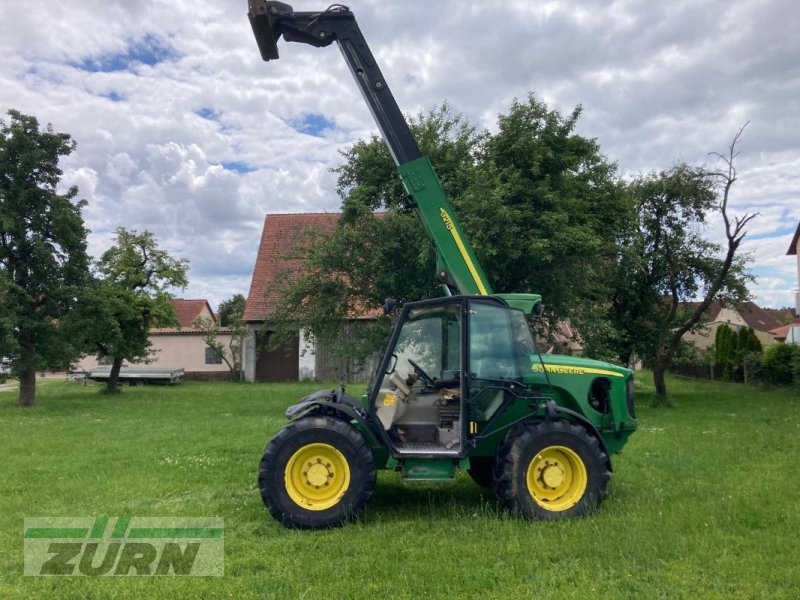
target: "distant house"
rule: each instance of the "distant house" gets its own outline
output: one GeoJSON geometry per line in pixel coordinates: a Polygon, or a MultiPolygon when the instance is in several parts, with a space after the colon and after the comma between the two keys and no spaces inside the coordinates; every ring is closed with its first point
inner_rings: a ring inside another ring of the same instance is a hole
{"type": "Polygon", "coordinates": [[[771,330],[771,331],[776,341],[786,343],[796,343],[800,344],[800,323],[793,323],[771,330]]]}
{"type": "Polygon", "coordinates": [[[792,255],[796,256],[798,280],[798,288],[796,292],[796,315],[800,315],[800,223],[799,223],[786,254],[791,256],[792,255]]]}
{"type": "MultiPolygon", "coordinates": [[[[373,364],[359,365],[335,355],[323,344],[319,343],[301,329],[288,345],[271,351],[268,347],[270,318],[276,311],[279,299],[279,290],[285,279],[302,272],[304,260],[293,256],[301,238],[305,233],[325,237],[332,233],[339,217],[339,213],[303,213],[299,214],[270,214],[266,216],[244,313],[244,319],[248,326],[249,334],[244,353],[245,378],[249,381],[269,382],[308,379],[322,381],[337,381],[344,378],[350,381],[363,381],[370,375],[373,364]]],[[[371,316],[353,315],[353,326],[371,316]]]]}
{"type": "MultiPolygon", "coordinates": [[[[796,292],[795,319],[800,318],[800,222],[795,232],[786,254],[796,256],[798,280],[798,288],[796,292]]],[[[792,343],[796,343],[800,344],[800,323],[796,323],[787,329],[784,339],[785,342],[792,343]]]]}
{"type": "Polygon", "coordinates": [[[706,349],[714,343],[717,329],[724,324],[737,331],[744,326],[753,329],[764,347],[777,341],[772,331],[781,325],[770,313],[751,302],[738,303],[732,306],[723,307],[720,302],[715,300],[711,304],[707,313],[707,321],[701,329],[695,332],[684,335],[684,341],[692,343],[700,349],[706,349]]]}
{"type": "MultiPolygon", "coordinates": [[[[159,328],[151,329],[149,337],[151,343],[152,361],[148,363],[129,363],[133,366],[183,368],[185,372],[184,379],[218,380],[227,379],[230,373],[229,368],[217,353],[206,345],[202,337],[202,332],[193,327],[193,323],[196,318],[201,317],[217,320],[207,300],[203,299],[173,299],[172,303],[175,309],[179,326],[175,328],[159,328]]],[[[73,369],[81,371],[87,371],[101,364],[109,364],[109,360],[93,356],[86,356],[73,369]]],[[[230,334],[222,329],[218,338],[220,342],[227,346],[230,342],[230,334]]]]}

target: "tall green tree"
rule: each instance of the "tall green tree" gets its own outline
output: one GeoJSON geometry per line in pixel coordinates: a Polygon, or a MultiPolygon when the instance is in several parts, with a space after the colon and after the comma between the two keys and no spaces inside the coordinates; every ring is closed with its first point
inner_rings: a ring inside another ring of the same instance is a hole
{"type": "Polygon", "coordinates": [[[763,353],[763,347],[754,330],[748,327],[742,327],[739,331],[737,337],[735,360],[738,367],[742,369],[743,382],[747,384],[753,369],[760,361],[763,353]]]}
{"type": "Polygon", "coordinates": [[[630,183],[629,191],[634,202],[635,217],[621,233],[618,245],[619,257],[610,316],[619,334],[619,355],[624,361],[635,353],[646,358],[652,363],[658,403],[667,402],[665,372],[680,346],[683,335],[698,328],[704,315],[715,298],[723,302],[743,301],[748,298],[747,284],[753,279],[746,271],[748,257],[740,252],[740,245],[746,234],[746,225],[757,215],[749,214],[733,217],[729,208],[730,192],[738,176],[733,162],[743,128],[737,133],[725,155],[715,154],[723,166],[715,171],[681,164],[669,170],[642,176],[630,183]],[[712,217],[722,223],[725,243],[717,244],[706,239],[703,229],[709,226],[712,217]]]}
{"type": "Polygon", "coordinates": [[[99,355],[111,358],[112,364],[107,391],[117,392],[119,372],[124,361],[145,362],[149,359],[151,343],[148,338],[150,329],[155,326],[165,327],[178,325],[169,290],[173,288],[185,288],[188,284],[187,278],[188,260],[172,258],[167,251],[160,249],[152,233],[146,230],[140,233],[119,226],[112,246],[106,250],[96,264],[98,308],[96,323],[93,333],[93,341],[99,355]]]}
{"type": "Polygon", "coordinates": [[[89,261],[86,251],[86,230],[81,213],[86,201],[76,199],[78,191],[74,186],[63,193],[57,192],[62,173],[58,165],[61,157],[69,155],[76,146],[68,134],[55,132],[50,124],[41,129],[36,118],[10,109],[8,122],[0,120],[0,316],[0,356],[12,357],[11,374],[20,380],[19,403],[26,407],[35,404],[35,376],[37,369],[67,366],[80,352],[80,337],[74,334],[78,323],[76,308],[89,278],[89,261]]]}
{"type": "Polygon", "coordinates": [[[219,317],[219,323],[221,327],[229,327],[236,322],[242,320],[246,303],[246,299],[241,293],[235,293],[232,297],[221,302],[218,309],[219,317]]]}
{"type": "MultiPolygon", "coordinates": [[[[564,117],[531,95],[525,101],[515,101],[506,114],[500,115],[498,133],[480,131],[445,104],[411,120],[410,126],[424,155],[428,156],[494,289],[499,292],[533,292],[543,294],[552,326],[558,318],[570,317],[586,333],[597,320],[587,309],[604,297],[605,270],[615,265],[613,241],[618,222],[626,218],[628,199],[615,175],[615,166],[604,158],[596,141],[575,134],[581,107],[564,117]]],[[[299,245],[296,255],[306,257],[306,270],[298,277],[288,277],[277,319],[288,331],[301,325],[328,343],[340,342],[341,323],[348,314],[378,307],[387,296],[406,301],[442,295],[434,281],[435,249],[414,212],[407,205],[406,195],[383,140],[375,136],[358,142],[344,153],[344,162],[337,172],[343,213],[337,230],[325,240],[312,235],[299,245]]],[[[372,353],[386,333],[387,321],[380,320],[347,338],[345,352],[372,353]]]]}
{"type": "Polygon", "coordinates": [[[597,141],[574,133],[582,110],[580,105],[567,115],[562,115],[531,95],[524,101],[514,101],[507,114],[498,116],[498,132],[488,138],[482,150],[477,181],[465,194],[463,222],[495,289],[504,292],[523,291],[541,293],[552,320],[570,318],[587,337],[595,328],[598,303],[603,303],[608,296],[607,275],[616,258],[615,240],[620,227],[631,218],[628,199],[616,173],[616,166],[603,156],[597,141]]]}
{"type": "Polygon", "coordinates": [[[719,326],[715,335],[715,356],[716,364],[723,368],[722,379],[729,380],[731,376],[731,371],[734,364],[739,339],[736,333],[726,323],[719,326]]]}

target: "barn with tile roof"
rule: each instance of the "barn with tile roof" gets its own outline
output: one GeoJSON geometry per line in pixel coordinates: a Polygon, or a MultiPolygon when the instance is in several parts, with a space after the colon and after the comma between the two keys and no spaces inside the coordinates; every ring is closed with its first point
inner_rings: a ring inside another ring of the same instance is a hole
{"type": "MultiPolygon", "coordinates": [[[[270,214],[266,215],[244,312],[244,318],[251,333],[245,348],[245,378],[249,381],[295,381],[300,379],[365,381],[373,365],[356,365],[345,359],[333,355],[324,345],[316,343],[303,331],[299,331],[297,337],[286,347],[270,350],[267,345],[270,333],[269,320],[277,309],[280,285],[293,276],[302,274],[304,261],[298,254],[298,245],[304,235],[329,236],[334,231],[339,217],[339,213],[302,213],[298,214],[270,214]]],[[[367,314],[354,316],[354,322],[374,316],[367,314]]]]}

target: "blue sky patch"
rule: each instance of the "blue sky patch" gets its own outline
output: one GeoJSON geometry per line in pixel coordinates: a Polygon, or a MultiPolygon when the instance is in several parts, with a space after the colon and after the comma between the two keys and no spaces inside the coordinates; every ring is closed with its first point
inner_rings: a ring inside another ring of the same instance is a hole
{"type": "Polygon", "coordinates": [[[748,239],[753,240],[766,239],[778,237],[787,237],[787,248],[797,228],[794,224],[789,226],[785,226],[769,232],[748,235],[748,239]]]}
{"type": "Polygon", "coordinates": [[[243,162],[237,161],[232,161],[230,162],[221,162],[220,164],[227,170],[234,171],[240,173],[248,173],[256,170],[256,168],[243,162]]]}
{"type": "Polygon", "coordinates": [[[128,70],[133,64],[142,64],[152,66],[177,57],[177,53],[162,41],[151,35],[147,35],[142,39],[131,43],[124,52],[114,53],[85,59],[79,62],[71,64],[82,70],[93,72],[115,72],[128,70]]]}
{"type": "Polygon", "coordinates": [[[100,95],[107,98],[114,102],[120,102],[122,101],[126,98],[115,91],[111,91],[110,93],[102,94],[100,95]]]}
{"type": "Polygon", "coordinates": [[[334,123],[321,114],[311,113],[303,116],[301,119],[289,120],[289,125],[298,132],[320,137],[320,135],[324,130],[336,128],[334,123]]]}
{"type": "Polygon", "coordinates": [[[212,109],[207,107],[204,107],[195,112],[197,115],[205,119],[217,121],[219,118],[219,114],[212,109]]]}

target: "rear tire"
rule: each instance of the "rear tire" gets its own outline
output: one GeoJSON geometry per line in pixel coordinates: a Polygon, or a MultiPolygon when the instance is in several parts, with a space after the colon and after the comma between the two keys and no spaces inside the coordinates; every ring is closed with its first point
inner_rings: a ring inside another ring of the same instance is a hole
{"type": "Polygon", "coordinates": [[[500,502],[510,511],[526,518],[544,520],[557,520],[584,516],[596,509],[607,494],[607,487],[610,476],[607,457],[596,438],[581,427],[568,421],[546,421],[524,425],[512,431],[500,449],[495,467],[495,491],[500,502]]]}
{"type": "Polygon", "coordinates": [[[285,425],[267,445],[259,469],[259,486],[263,501],[271,515],[287,527],[313,529],[335,526],[362,514],[375,489],[376,473],[372,452],[362,435],[349,423],[327,416],[309,416],[285,425]]]}

